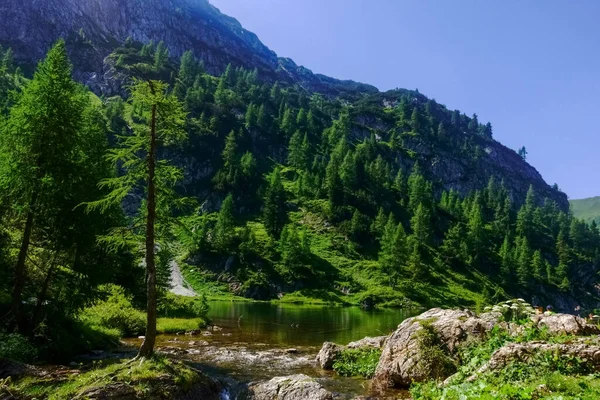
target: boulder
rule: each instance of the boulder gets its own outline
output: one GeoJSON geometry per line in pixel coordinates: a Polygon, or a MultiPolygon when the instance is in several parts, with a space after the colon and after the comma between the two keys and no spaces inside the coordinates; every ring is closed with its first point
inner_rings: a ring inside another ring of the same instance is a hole
{"type": "Polygon", "coordinates": [[[541,342],[531,342],[527,343],[510,343],[495,351],[492,355],[489,361],[478,370],[476,375],[471,376],[468,380],[472,381],[480,374],[489,371],[502,369],[514,361],[527,362],[534,356],[544,352],[551,353],[553,357],[561,357],[568,358],[575,357],[580,359],[585,362],[587,366],[597,371],[600,370],[600,346],[588,344],[583,342],[578,343],[560,344],[552,344],[541,342]]]}
{"type": "Polygon", "coordinates": [[[583,318],[569,314],[552,314],[550,315],[546,315],[536,316],[534,322],[537,322],[538,329],[539,328],[547,327],[550,333],[555,334],[578,335],[588,335],[600,333],[600,331],[597,326],[585,323],[587,322],[583,318]]]}
{"type": "Polygon", "coordinates": [[[477,318],[470,310],[446,310],[434,308],[416,317],[407,319],[400,324],[397,329],[385,342],[380,360],[373,379],[374,389],[382,389],[388,387],[408,387],[413,382],[420,382],[430,379],[438,379],[448,377],[454,370],[452,357],[460,344],[469,338],[480,338],[497,323],[497,318],[489,314],[485,319],[477,318]],[[424,338],[429,332],[431,337],[425,345],[424,338]],[[424,331],[424,325],[429,326],[428,331],[424,331]]]}
{"type": "Polygon", "coordinates": [[[276,377],[268,381],[250,384],[248,388],[249,393],[248,400],[333,400],[332,393],[323,388],[316,380],[303,374],[281,377],[276,377]]]}
{"type": "Polygon", "coordinates": [[[325,342],[316,357],[316,360],[320,366],[324,369],[332,369],[335,358],[338,356],[343,349],[343,346],[338,345],[332,342],[325,342]]]}
{"type": "Polygon", "coordinates": [[[323,369],[332,369],[335,359],[343,350],[347,348],[351,349],[372,348],[381,349],[388,336],[380,336],[378,337],[366,337],[360,340],[349,343],[347,346],[338,345],[331,342],[325,342],[317,355],[316,360],[323,369]]]}
{"type": "Polygon", "coordinates": [[[346,347],[351,349],[366,348],[374,348],[378,349],[382,348],[384,343],[388,336],[379,336],[377,337],[366,337],[360,340],[349,343],[346,347]]]}

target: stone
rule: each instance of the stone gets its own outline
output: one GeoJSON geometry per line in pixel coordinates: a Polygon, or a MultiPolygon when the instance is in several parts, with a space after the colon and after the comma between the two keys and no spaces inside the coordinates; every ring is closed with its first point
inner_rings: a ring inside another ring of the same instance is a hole
{"type": "Polygon", "coordinates": [[[588,344],[583,342],[577,342],[565,344],[552,344],[541,342],[529,342],[527,343],[510,343],[495,351],[488,362],[477,371],[477,374],[467,379],[472,381],[476,379],[476,376],[488,371],[501,369],[505,367],[509,364],[516,361],[527,362],[535,355],[539,355],[542,351],[551,353],[553,357],[559,357],[570,358],[575,357],[580,359],[585,362],[588,367],[593,367],[596,371],[600,371],[600,346],[588,344]]]}
{"type": "Polygon", "coordinates": [[[324,369],[332,369],[335,359],[340,353],[343,349],[343,346],[338,345],[332,342],[325,342],[316,357],[317,363],[324,369]]]}
{"type": "Polygon", "coordinates": [[[374,348],[378,349],[382,348],[387,336],[379,336],[377,337],[366,337],[360,340],[349,343],[346,347],[351,349],[366,348],[374,348]]]}
{"type": "Polygon", "coordinates": [[[599,334],[600,332],[597,326],[588,324],[583,318],[569,314],[556,314],[536,316],[538,329],[546,327],[550,333],[555,334],[578,335],[584,335],[599,334]]]}
{"type": "Polygon", "coordinates": [[[248,400],[333,400],[333,394],[325,389],[314,379],[302,374],[280,377],[276,377],[268,381],[250,384],[248,389],[249,393],[248,400]]]}
{"type": "Polygon", "coordinates": [[[426,322],[431,325],[441,345],[444,356],[451,361],[454,354],[460,344],[470,338],[482,338],[486,331],[492,328],[497,320],[491,316],[481,319],[468,310],[446,310],[434,308],[418,316],[404,320],[385,342],[382,352],[373,380],[375,390],[391,387],[407,387],[414,382],[420,382],[434,378],[443,379],[449,376],[452,372],[448,365],[440,363],[429,365],[420,346],[419,332],[423,330],[422,323],[426,322]]]}

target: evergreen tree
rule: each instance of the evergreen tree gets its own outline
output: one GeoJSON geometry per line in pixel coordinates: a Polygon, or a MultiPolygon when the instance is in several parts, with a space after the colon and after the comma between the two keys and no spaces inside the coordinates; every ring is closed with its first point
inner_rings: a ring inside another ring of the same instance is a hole
{"type": "Polygon", "coordinates": [[[59,235],[60,220],[54,219],[62,213],[61,208],[67,207],[70,212],[77,204],[65,202],[65,198],[73,189],[68,183],[78,181],[77,175],[83,165],[77,165],[77,157],[81,155],[82,138],[81,131],[87,95],[71,78],[71,67],[67,55],[65,44],[61,39],[49,52],[45,60],[38,66],[33,79],[24,89],[16,105],[11,109],[9,117],[3,127],[0,143],[0,185],[2,195],[10,206],[20,231],[20,246],[14,271],[14,284],[12,294],[12,312],[19,329],[24,334],[28,328],[23,310],[23,291],[28,279],[27,267],[32,239],[37,238],[43,242],[47,240],[54,242],[54,238],[43,238],[48,233],[59,235]]]}
{"type": "Polygon", "coordinates": [[[194,84],[199,71],[199,67],[192,52],[190,51],[186,51],[181,58],[179,71],[177,81],[174,88],[174,92],[180,100],[184,100],[187,94],[187,92],[194,84]]]}
{"type": "Polygon", "coordinates": [[[147,297],[147,322],[145,338],[140,348],[139,357],[147,357],[153,354],[156,335],[157,301],[157,268],[156,257],[157,241],[163,239],[160,245],[166,247],[174,210],[179,203],[174,187],[177,182],[182,179],[182,173],[180,169],[169,164],[167,160],[159,158],[164,154],[163,147],[180,143],[186,138],[183,128],[185,117],[182,105],[174,95],[169,94],[167,85],[158,81],[146,81],[136,80],[131,88],[131,114],[129,123],[132,128],[132,134],[123,137],[119,147],[111,150],[109,159],[125,171],[121,176],[103,181],[101,185],[112,191],[104,199],[88,204],[91,209],[99,208],[105,210],[112,206],[121,204],[126,197],[133,193],[140,191],[145,192],[145,200],[138,213],[145,223],[144,233],[133,230],[118,230],[103,238],[104,242],[113,246],[128,246],[141,240],[145,241],[145,254],[147,297]]]}
{"type": "Polygon", "coordinates": [[[535,279],[541,280],[543,275],[542,275],[545,271],[545,264],[542,257],[541,251],[539,249],[534,252],[531,263],[531,270],[533,275],[535,279]]]}
{"type": "Polygon", "coordinates": [[[264,221],[265,227],[268,233],[275,238],[279,237],[287,220],[286,205],[287,200],[285,190],[281,181],[280,169],[276,168],[270,176],[265,198],[264,211],[264,221]]]}
{"type": "Polygon", "coordinates": [[[164,42],[162,40],[158,45],[156,51],[154,55],[154,68],[158,71],[162,70],[166,65],[168,61],[169,57],[169,51],[164,42]]]}
{"type": "Polygon", "coordinates": [[[424,246],[428,245],[431,234],[431,217],[429,212],[427,208],[421,203],[418,206],[414,215],[411,219],[411,226],[413,233],[412,237],[415,242],[420,246],[424,246]]]}
{"type": "Polygon", "coordinates": [[[230,193],[222,203],[218,216],[215,228],[215,241],[218,249],[222,252],[227,252],[231,250],[235,238],[234,233],[235,226],[233,197],[230,193]]]}

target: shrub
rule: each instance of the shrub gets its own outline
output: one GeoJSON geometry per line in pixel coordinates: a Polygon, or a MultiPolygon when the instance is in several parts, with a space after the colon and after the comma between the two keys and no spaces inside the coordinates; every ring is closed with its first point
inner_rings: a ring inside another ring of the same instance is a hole
{"type": "Polygon", "coordinates": [[[84,309],[80,317],[83,322],[89,325],[102,327],[112,329],[118,329],[122,336],[135,336],[145,333],[146,318],[145,313],[134,308],[132,304],[132,297],[126,294],[122,287],[114,285],[105,285],[102,289],[107,295],[107,299],[96,302],[93,306],[84,309]]]}
{"type": "Polygon", "coordinates": [[[36,349],[24,336],[15,333],[7,334],[0,333],[0,359],[4,358],[24,362],[30,362],[36,359],[38,354],[36,349]]]}
{"type": "Polygon", "coordinates": [[[206,297],[203,295],[199,297],[188,297],[176,295],[171,293],[168,293],[159,300],[158,311],[159,316],[171,318],[200,318],[207,321],[207,315],[209,310],[209,306],[206,297]]]}
{"type": "Polygon", "coordinates": [[[374,374],[381,355],[381,349],[365,348],[363,349],[345,349],[337,356],[333,366],[334,371],[343,376],[361,376],[365,378],[372,378],[374,374]]]}

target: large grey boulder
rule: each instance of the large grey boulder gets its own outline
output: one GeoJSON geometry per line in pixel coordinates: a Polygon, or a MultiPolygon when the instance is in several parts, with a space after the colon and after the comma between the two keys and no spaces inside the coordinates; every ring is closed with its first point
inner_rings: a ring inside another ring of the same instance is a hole
{"type": "Polygon", "coordinates": [[[374,388],[397,387],[408,387],[413,382],[421,382],[426,380],[444,378],[450,375],[454,369],[454,362],[452,357],[461,343],[470,338],[482,338],[486,331],[492,328],[498,320],[492,316],[487,316],[483,319],[477,317],[470,311],[464,310],[446,310],[435,308],[415,317],[404,320],[386,341],[373,380],[374,388]]]}
{"type": "Polygon", "coordinates": [[[536,322],[538,328],[547,328],[550,333],[554,334],[577,335],[588,335],[600,333],[600,331],[597,326],[589,324],[582,318],[580,317],[568,314],[552,314],[548,315],[536,316],[534,322],[536,322]]]}
{"type": "Polygon", "coordinates": [[[249,400],[333,400],[332,393],[323,388],[316,380],[303,374],[280,377],[276,377],[270,380],[249,385],[249,400]]]}

